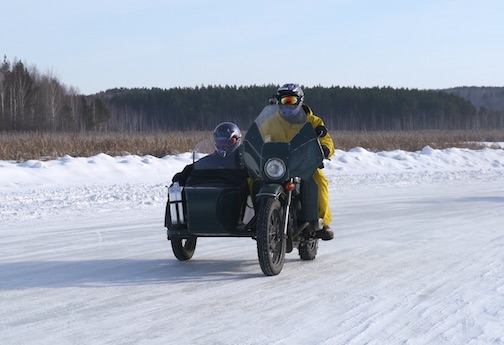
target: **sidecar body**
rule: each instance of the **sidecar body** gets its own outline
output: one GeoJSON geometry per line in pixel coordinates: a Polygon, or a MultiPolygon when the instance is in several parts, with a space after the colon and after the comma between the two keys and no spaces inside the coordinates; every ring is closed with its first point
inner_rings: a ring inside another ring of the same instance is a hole
{"type": "MultiPolygon", "coordinates": [[[[250,219],[249,212],[253,212],[250,204],[247,208],[247,189],[241,186],[231,184],[210,182],[181,187],[171,186],[165,214],[165,225],[168,230],[168,237],[186,238],[195,237],[250,237],[254,235],[250,226],[244,223],[244,217],[250,219]]],[[[207,174],[211,175],[216,172],[210,170],[207,174]]],[[[220,175],[226,171],[219,171],[220,175]]]]}

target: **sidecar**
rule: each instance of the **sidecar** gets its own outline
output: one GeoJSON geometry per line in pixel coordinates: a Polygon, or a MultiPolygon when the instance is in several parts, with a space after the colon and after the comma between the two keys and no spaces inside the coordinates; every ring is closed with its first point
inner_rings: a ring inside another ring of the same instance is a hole
{"type": "Polygon", "coordinates": [[[233,169],[209,169],[207,170],[198,170],[195,178],[188,181],[187,185],[181,187],[176,183],[169,187],[168,199],[165,214],[165,226],[167,230],[167,236],[171,243],[174,254],[179,260],[188,260],[193,256],[198,237],[251,237],[255,236],[253,224],[254,219],[252,202],[248,194],[248,189],[246,181],[246,172],[242,171],[245,176],[240,177],[240,173],[233,169]],[[226,175],[238,177],[233,184],[232,179],[225,179],[226,175]]]}

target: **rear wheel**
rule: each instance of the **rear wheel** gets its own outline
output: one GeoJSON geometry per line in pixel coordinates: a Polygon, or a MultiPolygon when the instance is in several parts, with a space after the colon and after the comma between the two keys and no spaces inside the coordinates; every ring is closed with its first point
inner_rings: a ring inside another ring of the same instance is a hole
{"type": "Polygon", "coordinates": [[[269,198],[263,202],[258,216],[257,227],[257,247],[259,262],[262,270],[265,275],[270,276],[276,275],[281,272],[285,260],[286,246],[285,237],[283,233],[282,222],[283,213],[281,204],[279,200],[274,198],[269,198]]]}
{"type": "Polygon", "coordinates": [[[318,238],[313,239],[313,238],[306,241],[304,241],[300,243],[299,250],[299,255],[302,261],[303,260],[314,260],[317,254],[318,248],[318,238]]]}
{"type": "Polygon", "coordinates": [[[173,252],[176,258],[181,261],[185,261],[191,259],[195,251],[197,239],[197,237],[187,238],[189,239],[181,238],[172,238],[170,239],[173,252]]]}

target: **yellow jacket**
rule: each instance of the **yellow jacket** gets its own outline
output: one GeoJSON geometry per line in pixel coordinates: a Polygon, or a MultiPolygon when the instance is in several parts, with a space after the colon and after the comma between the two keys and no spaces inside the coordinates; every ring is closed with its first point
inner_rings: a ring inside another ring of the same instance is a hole
{"type": "MultiPolygon", "coordinates": [[[[270,118],[264,123],[260,125],[260,131],[265,141],[272,141],[287,142],[291,140],[293,136],[297,133],[302,126],[302,124],[294,124],[287,121],[277,112],[275,115],[270,118]]],[[[325,126],[323,120],[314,114],[310,107],[303,103],[303,109],[307,116],[307,121],[310,122],[314,129],[319,126],[325,126]]],[[[329,154],[327,158],[331,157],[334,152],[334,143],[328,132],[324,137],[319,138],[320,145],[328,147],[329,154]]]]}

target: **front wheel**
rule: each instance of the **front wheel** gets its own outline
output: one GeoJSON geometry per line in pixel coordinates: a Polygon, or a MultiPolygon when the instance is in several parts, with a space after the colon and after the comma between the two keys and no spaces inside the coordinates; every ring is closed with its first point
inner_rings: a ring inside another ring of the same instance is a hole
{"type": "Polygon", "coordinates": [[[278,199],[273,198],[269,198],[263,202],[258,214],[257,229],[257,249],[260,266],[264,274],[268,276],[278,275],[281,271],[285,260],[286,246],[286,241],[283,232],[282,222],[283,215],[281,203],[278,199]]]}
{"type": "Polygon", "coordinates": [[[196,246],[197,237],[187,238],[189,239],[181,238],[172,238],[170,239],[173,252],[176,258],[181,261],[185,261],[191,259],[194,254],[196,246]]]}

